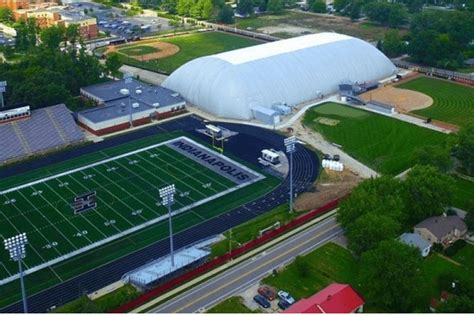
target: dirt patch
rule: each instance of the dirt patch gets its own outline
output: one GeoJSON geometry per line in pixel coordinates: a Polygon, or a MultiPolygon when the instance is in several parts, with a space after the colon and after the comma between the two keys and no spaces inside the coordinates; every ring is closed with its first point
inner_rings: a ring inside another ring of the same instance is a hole
{"type": "Polygon", "coordinates": [[[288,24],[279,24],[275,26],[270,26],[262,27],[258,29],[261,32],[266,34],[285,33],[292,35],[299,35],[308,33],[312,33],[316,30],[310,28],[297,26],[288,24]]]}
{"type": "Polygon", "coordinates": [[[316,122],[325,125],[332,126],[336,126],[341,121],[324,117],[319,117],[315,119],[316,122]]]}
{"type": "MultiPolygon", "coordinates": [[[[158,42],[149,42],[148,43],[144,42],[139,44],[141,46],[149,46],[157,49],[157,52],[134,56],[128,55],[128,57],[135,59],[139,61],[147,61],[154,60],[171,56],[176,54],[179,52],[180,48],[176,45],[170,43],[162,42],[158,42]]],[[[109,53],[115,52],[127,56],[119,51],[120,48],[131,47],[134,46],[123,45],[118,46],[112,46],[107,49],[106,54],[111,54],[109,53]]]]}
{"type": "Polygon", "coordinates": [[[324,169],[315,187],[313,186],[310,191],[302,194],[295,200],[295,211],[306,211],[320,207],[335,199],[340,198],[351,192],[353,188],[359,184],[363,179],[351,171],[346,169],[342,172],[338,172],[324,169]]]}
{"type": "Polygon", "coordinates": [[[429,107],[433,104],[433,99],[427,95],[419,92],[405,89],[398,88],[391,86],[386,86],[377,89],[369,91],[361,95],[361,98],[366,101],[373,100],[389,104],[395,106],[396,110],[401,113],[407,113],[412,111],[421,109],[429,107]]]}

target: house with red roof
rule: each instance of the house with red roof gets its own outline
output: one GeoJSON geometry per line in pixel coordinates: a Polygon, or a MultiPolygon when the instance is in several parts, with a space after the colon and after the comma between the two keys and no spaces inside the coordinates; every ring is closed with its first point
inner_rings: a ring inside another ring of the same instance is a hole
{"type": "Polygon", "coordinates": [[[312,296],[311,297],[302,299],[298,301],[282,313],[354,313],[363,311],[363,306],[365,302],[361,296],[348,284],[333,283],[312,296]]]}

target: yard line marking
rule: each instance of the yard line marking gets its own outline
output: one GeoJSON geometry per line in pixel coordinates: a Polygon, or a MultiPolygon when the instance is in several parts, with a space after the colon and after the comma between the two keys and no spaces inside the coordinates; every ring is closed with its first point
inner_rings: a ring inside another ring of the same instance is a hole
{"type": "MultiPolygon", "coordinates": [[[[208,196],[204,194],[188,184],[183,180],[178,179],[177,177],[168,172],[168,174],[178,182],[180,183],[199,194],[205,198],[208,196]]],[[[145,159],[144,161],[151,165],[154,165],[145,159]]],[[[139,168],[143,168],[141,169],[145,168],[143,167],[138,164],[137,164],[139,168]]],[[[154,174],[151,175],[155,176],[154,174]]],[[[160,159],[159,156],[158,159],[160,159]]]]}
{"type": "Polygon", "coordinates": [[[3,263],[4,262],[0,262],[1,267],[2,266],[9,276],[13,276],[12,275],[7,268],[3,263]]]}
{"type": "MultiPolygon", "coordinates": [[[[146,172],[135,172],[127,167],[128,166],[121,164],[118,160],[114,162],[138,177],[139,177],[144,181],[148,183],[151,187],[156,188],[158,191],[158,187],[166,185],[166,181],[165,181],[155,174],[146,170],[146,172]],[[141,176],[141,175],[146,173],[150,175],[156,179],[158,179],[160,183],[160,185],[157,185],[152,183],[148,180],[141,176]]],[[[185,206],[186,205],[178,201],[175,198],[175,202],[181,205],[181,206],[185,206]]],[[[193,200],[188,198],[191,202],[191,203],[195,202],[193,200]]]]}
{"type": "MultiPolygon", "coordinates": [[[[78,249],[63,233],[63,232],[56,227],[56,225],[50,221],[48,217],[38,211],[39,214],[42,215],[45,220],[50,223],[50,224],[59,234],[63,236],[68,243],[76,250],[78,249]]],[[[36,207],[25,197],[21,191],[20,189],[19,192],[21,196],[34,208],[36,207]]],[[[50,206],[54,208],[54,206],[48,201],[43,197],[42,197],[50,206]]],[[[54,249],[61,255],[62,255],[57,249],[55,246],[54,249]]],[[[40,232],[36,227],[36,226],[33,225],[38,232],[40,232]]]]}
{"type": "MultiPolygon", "coordinates": [[[[101,212],[100,213],[96,207],[96,209],[89,210],[92,211],[100,217],[105,221],[108,221],[108,219],[103,216],[101,212]]],[[[67,175],[70,179],[83,187],[80,182],[70,175],[67,175]]],[[[119,234],[121,231],[115,224],[112,224],[111,227],[115,228],[115,229],[119,234]]],[[[102,231],[93,223],[91,223],[95,230],[102,231]]],[[[67,187],[71,192],[77,196],[77,194],[68,187],[67,187]]],[[[104,203],[105,206],[110,208],[110,206],[106,203],[104,203]]],[[[86,216],[83,217],[86,218],[86,216]]]]}
{"type": "MultiPolygon", "coordinates": [[[[24,232],[22,231],[20,231],[9,219],[3,212],[0,212],[4,217],[17,232],[19,234],[24,232]]],[[[33,249],[43,262],[47,262],[46,261],[39,253],[36,249],[35,247],[31,246],[31,243],[30,245],[32,249],[33,249]]],[[[47,243],[49,243],[49,241],[39,230],[38,232],[47,243]]],[[[13,203],[13,205],[17,210],[21,215],[21,212],[13,203]]],[[[32,228],[35,229],[36,229],[34,225],[32,228]]],[[[26,218],[25,216],[22,217],[26,218]]]]}
{"type": "MultiPolygon", "coordinates": [[[[223,184],[219,181],[211,177],[201,169],[199,170],[198,168],[198,173],[199,173],[211,181],[218,184],[224,188],[224,190],[228,188],[227,186],[223,184]]],[[[178,154],[183,156],[201,167],[203,167],[213,173],[220,175],[214,171],[199,164],[193,160],[183,155],[176,151],[175,152],[178,154]]],[[[185,166],[186,166],[194,170],[195,171],[196,170],[193,166],[185,164],[185,166]]],[[[171,154],[168,154],[166,151],[162,150],[163,153],[169,157],[171,157],[171,154]]],[[[181,160],[178,160],[178,163],[184,163],[185,158],[181,160]]],[[[172,148],[170,148],[170,149],[174,151],[172,148]]],[[[199,183],[200,181],[196,179],[199,183]]],[[[204,184],[202,181],[201,184],[204,184]]],[[[215,190],[218,191],[220,190],[215,190]]]]}
{"type": "MultiPolygon", "coordinates": [[[[76,231],[80,232],[82,230],[73,224],[71,220],[62,213],[60,212],[56,209],[57,212],[64,217],[67,222],[76,229],[76,231]]],[[[67,205],[70,205],[70,203],[66,200],[59,194],[50,186],[49,187],[48,182],[43,183],[55,194],[61,198],[67,205]]],[[[84,238],[85,237],[89,243],[93,243],[92,242],[85,234],[84,238]]],[[[101,232],[104,237],[106,237],[102,232],[101,232]]],[[[75,217],[71,217],[72,220],[75,217]]],[[[56,180],[58,180],[57,178],[56,180]]]]}
{"type": "MultiPolygon", "coordinates": [[[[136,173],[131,170],[129,170],[126,166],[122,165],[117,161],[112,162],[120,166],[125,169],[136,177],[138,177],[149,184],[151,188],[155,188],[155,186],[153,185],[148,181],[144,178],[140,176],[142,174],[140,173],[136,173]]],[[[151,191],[153,189],[144,190],[133,182],[134,181],[129,181],[129,183],[134,185],[134,186],[140,190],[140,193],[143,193],[149,196],[152,200],[157,201],[157,198],[147,191],[151,191]]],[[[130,180],[134,177],[124,177],[116,170],[112,171],[119,176],[128,180],[130,180]]],[[[152,210],[153,213],[159,216],[161,215],[160,213],[156,211],[153,207],[148,207],[148,209],[152,210]]]]}
{"type": "MultiPolygon", "coordinates": [[[[108,236],[102,232],[103,231],[99,229],[85,216],[81,216],[81,218],[82,218],[87,222],[97,231],[104,236],[105,239],[108,236]]],[[[67,204],[68,202],[65,198],[61,196],[62,200],[63,199],[67,204]]],[[[74,193],[71,189],[67,188],[71,193],[75,194],[74,193]]],[[[58,196],[60,195],[54,191],[58,196]]],[[[58,181],[60,180],[58,179],[54,179],[58,181]]]]}
{"type": "MultiPolygon", "coordinates": [[[[137,198],[132,194],[128,195],[146,208],[149,209],[150,209],[150,207],[137,198]]],[[[99,173],[104,177],[110,181],[112,182],[112,179],[111,179],[105,175],[99,170],[94,167],[93,170],[97,171],[99,173]]],[[[139,214],[140,217],[146,221],[147,221],[147,219],[141,215],[139,214]]],[[[120,187],[119,185],[115,184],[115,186],[120,187]]],[[[129,183],[133,183],[133,181],[129,181],[129,183]]],[[[136,211],[137,210],[133,209],[132,212],[136,211]]]]}
{"type": "MultiPolygon", "coordinates": [[[[134,211],[133,209],[129,207],[126,203],[122,202],[124,201],[118,197],[113,193],[104,187],[102,186],[92,177],[93,178],[89,178],[94,182],[100,187],[97,187],[105,191],[112,196],[119,202],[125,206],[127,208],[132,211],[134,211]]],[[[136,226],[136,225],[131,222],[126,218],[119,212],[118,213],[115,209],[111,208],[114,212],[116,214],[123,218],[126,222],[133,227],[136,226]]],[[[86,175],[83,171],[79,171],[84,175],[86,175]]],[[[97,198],[99,198],[98,196],[97,194],[97,198]]]]}

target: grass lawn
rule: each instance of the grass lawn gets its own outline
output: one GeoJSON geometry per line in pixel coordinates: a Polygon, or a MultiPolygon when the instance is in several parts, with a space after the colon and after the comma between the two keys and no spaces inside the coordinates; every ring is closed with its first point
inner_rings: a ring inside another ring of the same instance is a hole
{"type": "MultiPolygon", "coordinates": [[[[235,26],[241,29],[247,29],[259,32],[264,32],[271,35],[283,38],[301,36],[304,31],[313,33],[324,32],[335,32],[348,35],[353,36],[367,40],[375,40],[383,38],[384,34],[390,29],[388,28],[369,23],[352,23],[349,18],[343,17],[324,15],[317,15],[309,13],[286,10],[282,14],[276,15],[264,14],[247,18],[236,18],[235,26]]],[[[406,31],[399,31],[402,34],[406,31]]]]}
{"type": "Polygon", "coordinates": [[[474,271],[474,245],[470,244],[465,244],[467,245],[460,250],[454,255],[453,259],[460,263],[464,266],[468,268],[472,271],[474,271]]]}
{"type": "Polygon", "coordinates": [[[180,49],[178,53],[172,56],[167,57],[155,60],[145,61],[140,61],[120,55],[122,62],[133,66],[137,66],[154,71],[158,71],[170,73],[187,62],[200,57],[219,53],[232,50],[260,44],[260,41],[226,33],[218,32],[202,32],[200,33],[193,33],[188,35],[184,35],[163,39],[161,41],[177,45],[180,49]]]}
{"type": "Polygon", "coordinates": [[[431,97],[434,102],[432,106],[424,109],[414,111],[415,114],[427,117],[457,125],[462,126],[466,124],[474,119],[474,89],[466,86],[442,80],[425,77],[422,77],[417,79],[409,81],[398,86],[398,88],[413,90],[423,93],[431,97]]]}
{"type": "MultiPolygon", "coordinates": [[[[431,298],[439,298],[441,291],[446,289],[441,287],[440,280],[440,276],[450,273],[455,278],[464,279],[469,278],[470,282],[474,282],[473,264],[467,265],[461,264],[464,263],[460,260],[461,265],[457,265],[434,253],[425,259],[422,268],[422,279],[420,283],[419,290],[421,295],[421,299],[417,307],[418,308],[417,312],[427,312],[431,298]]],[[[471,246],[469,247],[465,246],[453,259],[456,260],[460,259],[460,256],[464,256],[467,260],[472,260],[474,253],[471,246]]]]}
{"type": "Polygon", "coordinates": [[[433,145],[442,143],[446,140],[447,135],[388,117],[343,105],[335,103],[326,103],[311,109],[305,114],[304,121],[305,126],[309,127],[320,133],[329,141],[342,145],[344,151],[365,164],[382,173],[395,175],[407,169],[413,165],[413,151],[417,148],[427,145],[433,145]],[[324,124],[321,118],[339,121],[336,125],[330,125],[324,124]]]}
{"type": "MultiPolygon", "coordinates": [[[[237,248],[239,243],[244,243],[258,237],[259,231],[270,226],[279,221],[281,225],[288,222],[301,214],[295,212],[291,214],[288,211],[288,205],[284,204],[267,213],[263,214],[252,220],[236,227],[232,229],[232,248],[237,248]]],[[[230,232],[225,232],[226,239],[217,243],[212,246],[212,256],[219,256],[224,254],[229,251],[229,242],[230,232]]]]}
{"type": "Polygon", "coordinates": [[[143,45],[138,45],[134,46],[126,47],[118,49],[119,52],[123,54],[133,56],[137,56],[146,54],[155,53],[159,51],[159,49],[151,46],[143,45]]]}
{"type": "Polygon", "coordinates": [[[292,294],[297,299],[311,296],[333,282],[348,283],[355,287],[357,286],[358,264],[353,256],[349,251],[342,247],[333,243],[329,243],[315,250],[303,257],[310,267],[307,276],[301,276],[294,263],[287,266],[284,271],[280,272],[275,276],[271,275],[262,280],[262,283],[273,286],[279,290],[285,290],[292,294]]]}
{"type": "Polygon", "coordinates": [[[126,285],[116,290],[93,301],[88,298],[87,296],[83,296],[75,300],[57,308],[54,311],[54,313],[103,313],[108,312],[130,301],[139,296],[139,292],[131,285],[126,285]]]}
{"type": "Polygon", "coordinates": [[[242,299],[241,297],[232,297],[228,299],[221,302],[213,307],[206,312],[208,313],[251,313],[255,312],[251,310],[243,304],[242,299]]]}
{"type": "Polygon", "coordinates": [[[473,204],[474,200],[474,182],[457,177],[454,177],[455,183],[454,204],[453,206],[460,208],[465,210],[473,204]]]}

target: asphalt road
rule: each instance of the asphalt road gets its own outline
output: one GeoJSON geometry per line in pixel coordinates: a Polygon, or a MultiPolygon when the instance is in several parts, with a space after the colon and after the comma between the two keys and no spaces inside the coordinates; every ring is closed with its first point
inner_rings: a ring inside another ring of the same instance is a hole
{"type": "Polygon", "coordinates": [[[149,311],[151,313],[188,313],[201,312],[213,306],[218,302],[243,291],[254,284],[267,275],[274,269],[287,264],[293,260],[296,256],[307,253],[335,238],[342,233],[342,228],[338,225],[334,216],[325,220],[300,233],[297,234],[267,250],[245,261],[192,289],[177,296],[170,301],[155,308],[149,311]]]}

